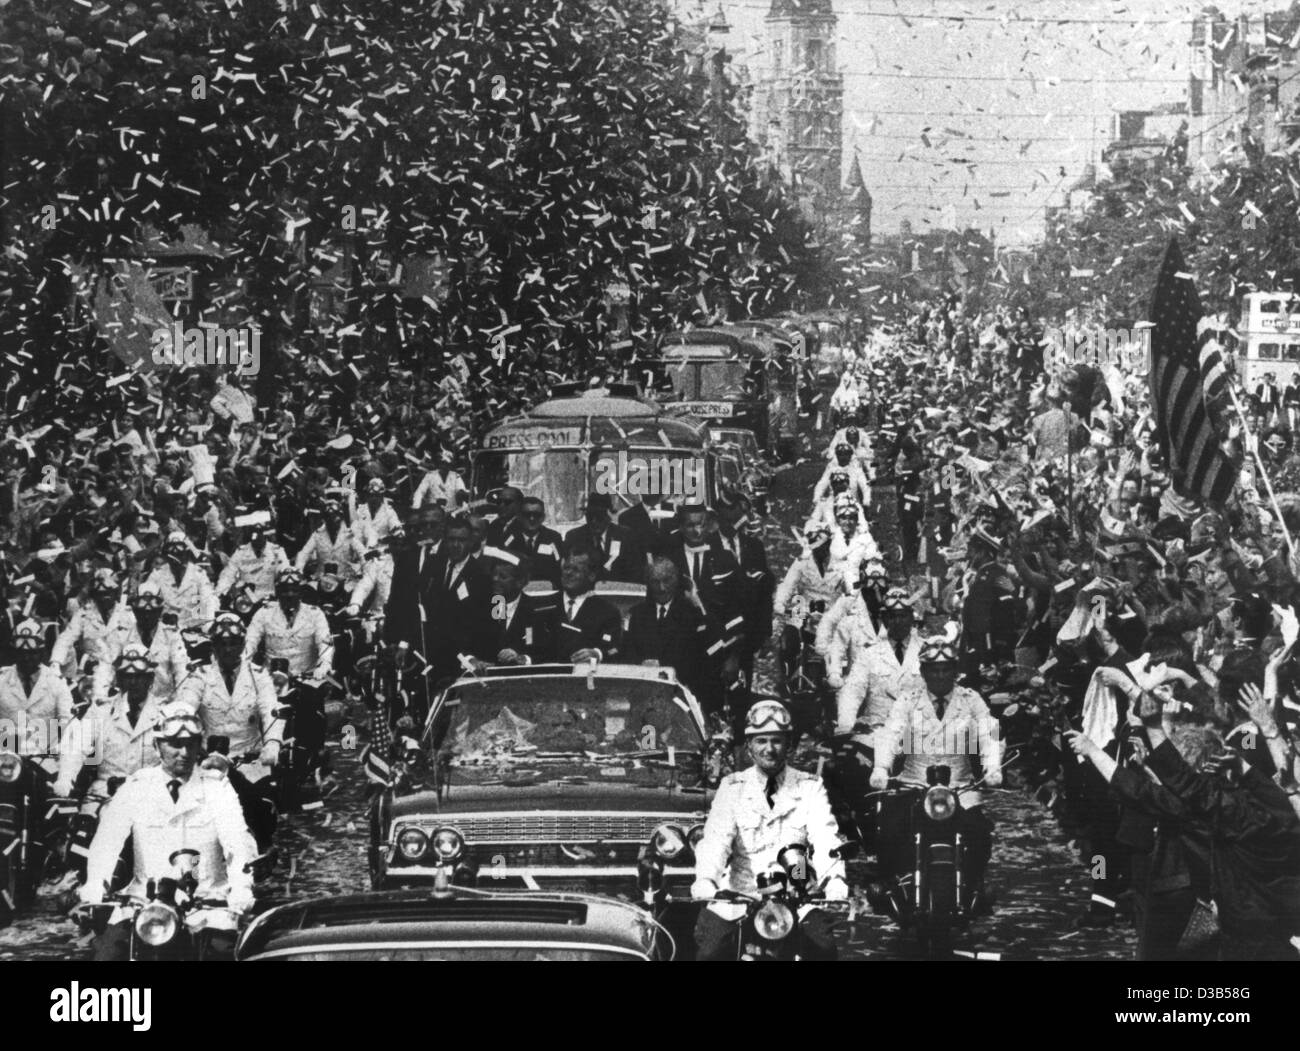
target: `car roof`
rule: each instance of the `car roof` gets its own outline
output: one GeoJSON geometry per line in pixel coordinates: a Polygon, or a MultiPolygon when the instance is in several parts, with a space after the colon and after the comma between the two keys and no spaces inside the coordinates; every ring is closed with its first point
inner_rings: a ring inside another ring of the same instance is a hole
{"type": "Polygon", "coordinates": [[[283,905],[262,915],[249,927],[239,942],[238,959],[290,950],[318,951],[326,947],[368,948],[383,944],[512,943],[563,948],[578,945],[646,955],[650,949],[653,929],[644,913],[633,905],[598,895],[458,888],[441,898],[429,890],[385,891],[315,898],[283,905]]]}

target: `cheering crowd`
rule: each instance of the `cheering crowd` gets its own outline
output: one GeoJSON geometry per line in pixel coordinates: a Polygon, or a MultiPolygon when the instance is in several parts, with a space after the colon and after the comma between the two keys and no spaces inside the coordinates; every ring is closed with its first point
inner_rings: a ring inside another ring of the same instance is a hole
{"type": "MultiPolygon", "coordinates": [[[[463,363],[441,375],[367,372],[328,356],[298,358],[267,405],[241,379],[199,371],[127,380],[91,400],[85,367],[67,366],[54,389],[9,404],[2,429],[0,715],[72,715],[74,704],[120,708],[123,770],[143,728],[197,722],[277,761],[273,687],[255,660],[317,692],[319,720],[298,733],[323,743],[323,698],[350,692],[350,643],[326,617],[385,614],[384,639],[419,650],[439,678],[486,664],[560,658],[664,659],[712,710],[743,720],[756,657],[774,628],[779,680],[788,693],[809,599],[826,604],[816,637],[839,733],[858,733],[875,748],[874,786],[898,753],[893,702],[922,687],[920,626],[946,629],[962,683],[987,701],[1022,779],[1075,839],[1093,886],[1079,922],[1100,926],[1133,915],[1142,958],[1295,958],[1300,925],[1300,807],[1292,743],[1300,718],[1298,561],[1289,543],[1300,525],[1300,452],[1282,398],[1243,389],[1244,418],[1228,422],[1221,437],[1241,476],[1226,506],[1203,506],[1172,472],[1140,361],[1066,365],[1044,358],[1043,329],[1028,318],[969,314],[957,299],[926,304],[906,327],[847,342],[834,362],[843,375],[825,408],[837,425],[800,554],[777,587],[761,543],[743,527],[752,509],[733,493],[718,508],[677,508],[675,534],[633,507],[613,521],[607,503],[591,498],[584,535],[562,539],[545,525],[546,507],[515,490],[485,508],[465,492],[467,452],[488,423],[545,396],[544,375],[488,389],[463,363]],[[644,618],[679,618],[671,645],[635,612],[626,636],[588,595],[597,576],[649,581],[644,618]],[[540,635],[469,637],[459,601],[481,607],[493,594],[504,598],[511,627],[522,602],[540,635]],[[571,602],[561,621],[574,637],[541,640],[545,619],[521,592],[529,579],[549,579],[571,602]],[[423,577],[428,550],[448,601],[442,621],[423,621],[408,592],[423,577]],[[895,500],[897,544],[880,544],[882,503],[895,500]],[[686,580],[701,582],[699,608],[675,602],[686,580]]],[[[82,769],[73,754],[47,755],[58,794],[68,794],[82,769]]],[[[113,762],[95,773],[101,795],[113,762]]]]}
{"type": "MultiPolygon", "coordinates": [[[[877,427],[883,481],[894,480],[903,559],[925,569],[924,612],[957,619],[964,679],[989,699],[1026,780],[1075,838],[1092,881],[1091,899],[1079,922],[1107,926],[1122,912],[1135,913],[1141,958],[1295,958],[1300,919],[1300,812],[1293,742],[1300,710],[1291,655],[1297,636],[1297,561],[1288,539],[1297,529],[1294,440],[1281,404],[1242,390],[1243,416],[1224,427],[1221,445],[1241,474],[1226,506],[1204,506],[1173,476],[1150,402],[1144,355],[1129,355],[1103,365],[1045,362],[1042,332],[1024,318],[969,317],[951,300],[922,311],[912,329],[867,350],[836,395],[877,427]]],[[[840,649],[832,649],[831,683],[842,680],[840,714],[854,711],[865,686],[868,720],[880,726],[889,706],[873,704],[873,687],[887,694],[910,676],[906,653],[892,669],[867,659],[839,668],[840,649]]],[[[876,632],[897,637],[880,580],[874,606],[876,632]]]]}

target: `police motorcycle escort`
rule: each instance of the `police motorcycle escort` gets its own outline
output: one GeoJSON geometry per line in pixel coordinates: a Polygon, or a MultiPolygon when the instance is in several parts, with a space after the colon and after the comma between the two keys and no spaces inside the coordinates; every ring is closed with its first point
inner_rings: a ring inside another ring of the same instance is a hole
{"type": "Polygon", "coordinates": [[[238,615],[225,611],[216,617],[210,631],[213,659],[197,668],[179,687],[175,700],[186,705],[201,722],[208,742],[202,766],[206,773],[226,776],[239,799],[247,823],[262,851],[269,848],[277,822],[282,789],[283,740],[290,707],[282,704],[272,674],[244,657],[247,632],[238,615]]]}
{"type": "Polygon", "coordinates": [[[921,949],[931,958],[951,958],[953,930],[966,928],[972,919],[992,911],[992,900],[982,881],[992,850],[992,824],[984,814],[980,790],[1001,786],[1003,765],[997,723],[978,693],[956,684],[958,661],[955,643],[944,635],[925,640],[919,656],[925,688],[907,691],[895,702],[885,727],[875,734],[875,764],[870,782],[878,801],[878,855],[881,878],[867,890],[873,909],[916,931],[921,949]],[[890,777],[896,756],[903,759],[903,770],[896,781],[890,777]],[[971,755],[977,754],[985,776],[976,778],[971,755]]]}
{"type": "Polygon", "coordinates": [[[775,633],[777,637],[779,681],[797,716],[797,732],[804,732],[816,725],[829,707],[826,663],[816,646],[817,634],[822,618],[842,594],[842,569],[830,557],[831,530],[821,522],[810,522],[803,532],[804,550],[789,568],[774,596],[775,633]]]}
{"type": "Polygon", "coordinates": [[[115,688],[98,704],[81,716],[61,743],[60,774],[53,788],[57,798],[51,802],[71,815],[64,841],[64,866],[84,879],[87,856],[103,808],[130,775],[159,761],[153,742],[153,729],[166,696],[156,688],[155,663],[145,646],[135,643],[125,646],[113,664],[115,688]]]}
{"type": "Polygon", "coordinates": [[[198,768],[203,726],[183,701],[163,705],[153,731],[160,762],[131,774],[102,815],[87,861],[87,880],[72,918],[96,932],[94,958],[98,961],[143,960],[200,960],[229,957],[239,928],[254,903],[251,870],[261,859],[243,817],[238,798],[224,776],[198,768]],[[110,891],[110,879],[127,839],[132,843],[132,877],[120,892],[110,891]]]}
{"type": "Polygon", "coordinates": [[[0,748],[0,926],[8,923],[17,912],[32,905],[37,885],[45,878],[51,855],[46,838],[48,822],[60,805],[51,806],[53,779],[61,771],[60,736],[73,718],[73,699],[69,688],[57,671],[44,662],[48,652],[46,633],[37,622],[29,620],[18,625],[11,640],[17,663],[0,669],[0,717],[18,731],[11,745],[0,748]]]}
{"type": "Polygon", "coordinates": [[[303,576],[295,567],[280,570],[276,579],[276,601],[262,608],[249,624],[243,655],[246,660],[255,660],[264,652],[264,666],[269,669],[285,722],[282,740],[284,748],[281,811],[319,807],[316,787],[328,772],[328,757],[325,750],[325,722],[324,691],[333,666],[334,641],[326,616],[319,608],[302,601],[303,576]]]}
{"type": "Polygon", "coordinates": [[[793,719],[787,707],[773,698],[756,701],[747,714],[744,734],[753,766],[723,779],[695,848],[696,872],[691,897],[704,904],[695,927],[697,958],[705,960],[746,959],[764,960],[835,959],[836,949],[830,931],[829,913],[848,904],[849,891],[845,876],[845,859],[853,850],[842,840],[820,777],[790,768],[785,761],[793,738],[793,719]]]}

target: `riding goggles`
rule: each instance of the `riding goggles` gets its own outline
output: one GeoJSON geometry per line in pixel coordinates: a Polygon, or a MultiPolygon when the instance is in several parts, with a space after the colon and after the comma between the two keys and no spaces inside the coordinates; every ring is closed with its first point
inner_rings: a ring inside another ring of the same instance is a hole
{"type": "Polygon", "coordinates": [[[746,719],[745,736],[777,732],[788,732],[792,725],[792,718],[788,709],[780,701],[769,700],[756,702],[749,710],[746,719]]]}

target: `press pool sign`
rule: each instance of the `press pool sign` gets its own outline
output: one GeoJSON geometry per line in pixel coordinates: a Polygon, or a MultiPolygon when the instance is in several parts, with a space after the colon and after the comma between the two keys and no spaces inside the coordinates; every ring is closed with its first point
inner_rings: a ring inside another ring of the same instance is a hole
{"type": "Polygon", "coordinates": [[[151,359],[157,366],[183,368],[209,367],[213,368],[234,367],[240,376],[256,376],[260,371],[260,329],[255,326],[228,328],[216,326],[185,327],[180,321],[170,326],[155,329],[151,337],[151,359]]]}
{"type": "Polygon", "coordinates": [[[1082,363],[1101,365],[1114,364],[1128,370],[1141,369],[1148,361],[1151,328],[1115,329],[1103,329],[1096,327],[1066,330],[1052,327],[1044,333],[1045,355],[1044,364],[1048,367],[1082,363]]]}

